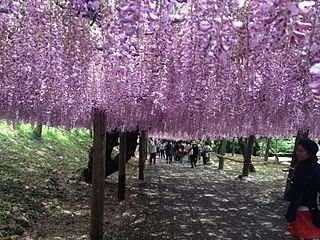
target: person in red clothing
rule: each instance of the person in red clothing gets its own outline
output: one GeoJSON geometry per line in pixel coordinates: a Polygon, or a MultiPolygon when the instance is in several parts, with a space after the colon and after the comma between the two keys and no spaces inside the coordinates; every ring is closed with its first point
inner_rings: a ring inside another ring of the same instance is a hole
{"type": "Polygon", "coordinates": [[[317,206],[317,200],[318,196],[317,191],[317,180],[320,176],[320,166],[318,163],[318,159],[316,155],[318,151],[318,147],[316,143],[310,140],[303,140],[297,147],[296,155],[298,162],[298,164],[291,188],[288,195],[288,199],[290,203],[286,214],[286,218],[288,222],[288,229],[291,234],[292,240],[311,240],[320,237],[320,228],[313,223],[312,213],[315,213],[317,206]]]}

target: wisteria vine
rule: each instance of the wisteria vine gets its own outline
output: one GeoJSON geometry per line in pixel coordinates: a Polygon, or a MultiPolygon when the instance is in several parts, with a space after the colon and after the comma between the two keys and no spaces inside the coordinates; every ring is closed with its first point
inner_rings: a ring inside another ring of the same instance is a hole
{"type": "Polygon", "coordinates": [[[97,107],[107,115],[107,126],[109,130],[117,129],[128,130],[139,129],[168,136],[183,137],[230,137],[254,134],[262,136],[294,136],[299,128],[309,128],[312,135],[320,136],[320,1],[278,0],[105,0],[1,0],[0,8],[0,117],[14,121],[21,120],[71,128],[92,126],[92,108],[97,107]]]}

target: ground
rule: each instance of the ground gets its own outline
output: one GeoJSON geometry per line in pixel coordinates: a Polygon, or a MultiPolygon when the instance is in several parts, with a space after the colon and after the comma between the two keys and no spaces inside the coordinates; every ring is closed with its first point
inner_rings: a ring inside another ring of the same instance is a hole
{"type": "MultiPolygon", "coordinates": [[[[183,164],[166,165],[164,160],[159,160],[156,166],[146,166],[145,172],[146,178],[144,182],[138,181],[138,158],[133,158],[127,165],[127,177],[126,202],[117,202],[117,173],[106,179],[105,217],[106,239],[131,240],[168,239],[288,239],[283,230],[286,203],[282,199],[285,176],[280,165],[256,165],[257,173],[251,175],[251,181],[245,182],[235,178],[241,171],[241,164],[226,161],[224,172],[216,169],[217,159],[212,159],[213,165],[205,169],[200,163],[199,168],[191,169],[186,158],[183,164]]],[[[81,170],[87,166],[89,148],[93,145],[88,131],[71,131],[45,127],[41,140],[33,138],[31,125],[11,126],[13,125],[0,122],[0,239],[44,240],[59,239],[75,240],[80,239],[89,239],[90,205],[91,186],[81,180],[81,170]]]]}
{"type": "Polygon", "coordinates": [[[200,165],[197,169],[192,169],[187,161],[182,164],[176,163],[172,165],[168,165],[159,160],[157,165],[148,167],[146,181],[137,186],[130,186],[135,190],[131,192],[136,198],[128,212],[123,214],[123,220],[117,237],[107,236],[108,239],[194,239],[289,239],[284,230],[285,222],[284,217],[286,203],[283,198],[284,175],[280,171],[279,166],[274,166],[270,168],[278,168],[278,179],[274,181],[262,180],[254,175],[252,181],[246,182],[235,179],[237,173],[232,170],[223,171],[217,170],[215,166],[206,168],[200,165]]]}

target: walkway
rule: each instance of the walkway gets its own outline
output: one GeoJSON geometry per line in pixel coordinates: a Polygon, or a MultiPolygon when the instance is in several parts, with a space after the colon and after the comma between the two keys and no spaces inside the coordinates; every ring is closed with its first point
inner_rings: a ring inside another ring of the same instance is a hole
{"type": "Polygon", "coordinates": [[[132,204],[131,212],[123,215],[119,236],[111,238],[121,240],[182,239],[226,239],[234,239],[238,240],[247,239],[253,240],[260,239],[276,240],[289,239],[283,230],[285,223],[283,219],[286,203],[281,200],[283,181],[271,182],[247,183],[235,179],[235,175],[223,172],[210,168],[204,169],[203,165],[193,170],[187,162],[180,164],[167,165],[161,159],[156,166],[147,166],[145,183],[141,183],[139,188],[133,189],[131,194],[137,194],[136,199],[132,204]]]}

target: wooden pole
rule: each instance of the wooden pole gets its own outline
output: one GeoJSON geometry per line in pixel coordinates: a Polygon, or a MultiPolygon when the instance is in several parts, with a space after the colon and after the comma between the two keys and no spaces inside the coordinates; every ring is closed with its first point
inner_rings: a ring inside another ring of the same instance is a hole
{"type": "Polygon", "coordinates": [[[105,152],[106,146],[106,121],[105,114],[97,109],[94,109],[94,135],[93,152],[92,175],[92,185],[91,208],[91,214],[90,237],[91,240],[102,240],[104,232],[103,229],[104,200],[104,194],[105,172],[106,156],[105,152]]]}
{"type": "Polygon", "coordinates": [[[251,164],[251,159],[252,151],[255,139],[255,137],[256,136],[252,135],[248,138],[247,145],[247,147],[245,151],[245,157],[244,161],[243,170],[242,176],[246,176],[247,177],[249,175],[250,167],[252,163],[251,164]]]}
{"type": "Polygon", "coordinates": [[[275,160],[278,161],[279,161],[278,150],[278,138],[276,138],[276,142],[275,151],[275,160]]]}
{"type": "Polygon", "coordinates": [[[140,134],[139,141],[139,180],[144,180],[144,170],[146,155],[146,135],[144,131],[143,130],[140,134]]]}
{"type": "Polygon", "coordinates": [[[264,153],[265,141],[266,140],[262,139],[262,145],[259,156],[262,157],[264,153]]]}
{"type": "Polygon", "coordinates": [[[232,143],[232,157],[236,156],[235,155],[235,138],[233,138],[232,143]]]}
{"type": "Polygon", "coordinates": [[[144,153],[145,161],[147,161],[148,155],[148,143],[149,139],[148,141],[148,136],[146,132],[145,133],[145,140],[144,153]]]}
{"type": "Polygon", "coordinates": [[[121,200],[125,200],[125,190],[126,172],[126,168],[125,170],[126,162],[126,133],[122,133],[124,132],[120,133],[119,160],[118,182],[118,199],[121,200]]]}
{"type": "MultiPolygon", "coordinates": [[[[224,156],[226,151],[226,145],[227,141],[224,137],[224,139],[222,139],[220,146],[220,155],[223,155],[224,156]]],[[[224,157],[220,157],[219,158],[219,169],[223,169],[224,165],[224,157]]]]}
{"type": "Polygon", "coordinates": [[[266,148],[264,160],[267,161],[268,161],[269,155],[269,151],[271,142],[271,138],[267,138],[266,148]]]}

